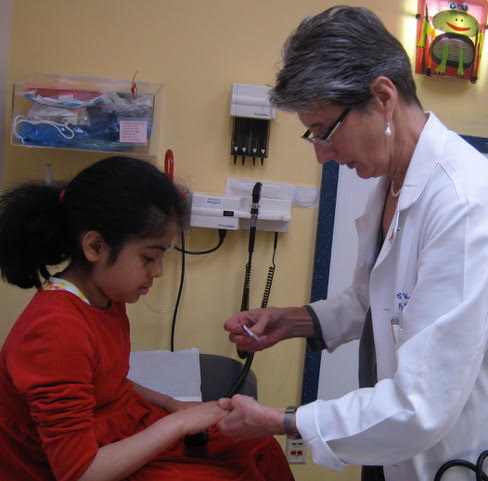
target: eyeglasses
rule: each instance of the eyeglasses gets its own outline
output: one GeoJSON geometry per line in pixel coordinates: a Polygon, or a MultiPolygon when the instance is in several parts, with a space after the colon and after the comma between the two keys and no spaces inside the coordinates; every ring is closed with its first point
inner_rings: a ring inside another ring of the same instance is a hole
{"type": "Polygon", "coordinates": [[[309,128],[302,136],[303,139],[313,144],[318,143],[328,148],[331,144],[330,140],[332,136],[351,110],[351,108],[345,108],[341,114],[328,130],[323,136],[311,136],[312,132],[309,128]]]}

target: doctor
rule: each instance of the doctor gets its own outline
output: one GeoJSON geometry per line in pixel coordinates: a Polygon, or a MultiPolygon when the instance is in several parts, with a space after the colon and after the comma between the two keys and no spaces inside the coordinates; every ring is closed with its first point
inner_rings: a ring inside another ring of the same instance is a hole
{"type": "MultiPolygon", "coordinates": [[[[488,160],[453,132],[448,130],[433,113],[425,113],[416,95],[410,64],[404,49],[372,12],[363,8],[333,7],[318,15],[305,19],[284,45],[283,65],[272,93],[272,102],[279,108],[295,112],[307,129],[302,138],[312,143],[319,164],[333,160],[355,170],[361,178],[382,177],[357,222],[359,252],[352,285],[339,296],[300,307],[257,309],[237,314],[224,324],[239,349],[253,352],[265,349],[284,339],[305,336],[314,348],[332,351],[339,345],[360,337],[360,388],[339,399],[313,402],[295,409],[268,408],[240,394],[220,401],[220,405],[231,412],[218,423],[222,432],[237,439],[273,434],[299,435],[305,440],[316,464],[338,471],[349,465],[363,465],[363,480],[432,481],[441,464],[453,458],[464,458],[474,463],[479,453],[488,447],[488,360],[486,356],[488,304],[488,160]],[[244,333],[243,324],[260,336],[259,342],[244,333]]],[[[470,480],[474,475],[463,467],[447,471],[442,480],[470,480]]]]}

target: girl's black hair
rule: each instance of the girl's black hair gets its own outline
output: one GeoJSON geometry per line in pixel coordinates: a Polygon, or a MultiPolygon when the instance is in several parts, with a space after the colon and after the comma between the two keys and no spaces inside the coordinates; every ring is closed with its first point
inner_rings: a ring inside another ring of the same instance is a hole
{"type": "Polygon", "coordinates": [[[99,232],[112,250],[111,262],[115,262],[121,248],[127,241],[163,235],[168,222],[174,222],[182,229],[187,215],[187,204],[180,191],[168,177],[148,162],[128,157],[111,157],[96,163],[82,171],[68,184],[49,185],[36,183],[28,183],[15,188],[0,197],[0,268],[2,276],[7,282],[23,288],[39,287],[50,274],[46,266],[55,266],[67,260],[90,267],[83,254],[80,242],[82,233],[92,230],[99,232]]]}

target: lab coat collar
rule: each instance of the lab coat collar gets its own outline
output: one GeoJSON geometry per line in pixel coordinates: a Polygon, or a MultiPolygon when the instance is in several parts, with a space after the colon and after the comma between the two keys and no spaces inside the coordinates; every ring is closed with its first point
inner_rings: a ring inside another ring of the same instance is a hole
{"type": "MultiPolygon", "coordinates": [[[[447,129],[432,112],[426,112],[429,116],[419,138],[407,171],[398,202],[396,211],[392,220],[393,232],[398,221],[400,212],[408,208],[418,199],[434,170],[447,139],[447,129]]],[[[376,265],[380,264],[387,254],[395,238],[390,233],[386,236],[389,240],[376,258],[377,238],[380,227],[385,197],[390,184],[390,177],[386,175],[381,178],[367,201],[365,213],[356,220],[356,228],[358,233],[360,254],[372,264],[376,260],[376,265]]]]}
{"type": "Polygon", "coordinates": [[[397,209],[401,211],[409,207],[416,201],[424,189],[437,164],[445,145],[447,138],[447,129],[432,112],[426,112],[428,115],[428,119],[422,131],[413,154],[406,173],[398,203],[397,209]]]}

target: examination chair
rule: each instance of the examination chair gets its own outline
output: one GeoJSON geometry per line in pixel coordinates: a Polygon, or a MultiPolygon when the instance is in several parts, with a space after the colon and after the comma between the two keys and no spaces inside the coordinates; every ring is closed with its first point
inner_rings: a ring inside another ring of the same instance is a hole
{"type": "MultiPolygon", "coordinates": [[[[200,353],[201,391],[203,401],[209,401],[216,400],[225,395],[231,388],[241,372],[243,363],[231,358],[219,355],[200,353]]],[[[247,395],[257,399],[257,382],[255,374],[250,370],[237,393],[247,395]]]]}
{"type": "Polygon", "coordinates": [[[130,369],[128,377],[138,383],[152,389],[180,399],[212,401],[228,395],[231,389],[235,392],[257,398],[257,383],[255,375],[250,369],[243,381],[241,376],[244,364],[232,358],[221,355],[200,353],[196,348],[174,352],[164,350],[131,352],[130,369]],[[240,386],[235,390],[235,383],[241,378],[240,386]]]}

